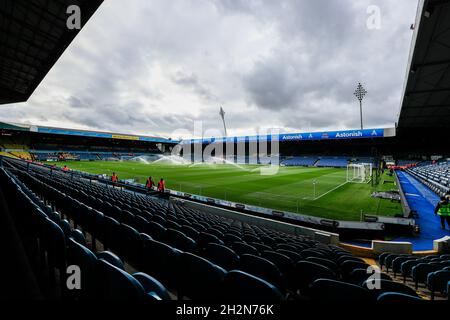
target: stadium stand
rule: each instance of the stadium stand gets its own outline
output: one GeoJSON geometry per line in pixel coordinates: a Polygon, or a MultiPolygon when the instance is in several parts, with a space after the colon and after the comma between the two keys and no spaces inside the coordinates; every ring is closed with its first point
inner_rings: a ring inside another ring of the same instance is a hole
{"type": "Polygon", "coordinates": [[[281,162],[282,165],[289,166],[312,166],[317,162],[318,158],[319,157],[313,156],[305,156],[303,157],[294,157],[286,159],[281,162]]]}
{"type": "MultiPolygon", "coordinates": [[[[388,252],[380,255],[378,259],[378,262],[381,268],[385,270],[388,274],[392,274],[393,278],[397,278],[397,274],[401,278],[404,284],[409,283],[414,286],[415,290],[423,290],[428,289],[431,299],[435,299],[435,292],[439,292],[443,296],[448,296],[448,292],[446,287],[449,280],[450,260],[450,254],[432,255],[418,257],[413,255],[389,253],[388,252]]],[[[407,292],[402,292],[398,290],[396,292],[412,294],[407,292]]],[[[407,290],[412,290],[409,286],[407,290]]]]}
{"type": "Polygon", "coordinates": [[[441,196],[446,192],[450,190],[450,163],[445,161],[435,164],[421,166],[407,169],[406,171],[418,179],[436,193],[441,196]]]}
{"type": "Polygon", "coordinates": [[[349,163],[349,159],[346,157],[339,157],[323,156],[325,157],[320,157],[319,161],[315,164],[318,167],[339,167],[346,168],[349,163]]]}
{"type": "MultiPolygon", "coordinates": [[[[293,235],[188,208],[165,200],[129,192],[108,186],[92,183],[81,178],[71,177],[61,172],[51,172],[44,167],[26,164],[20,161],[4,160],[6,166],[0,170],[0,178],[4,186],[10,208],[17,213],[12,215],[22,230],[22,241],[28,243],[27,248],[30,260],[36,266],[44,264],[51,280],[42,287],[46,293],[53,282],[65,281],[63,271],[70,261],[76,261],[89,270],[83,292],[74,296],[60,288],[60,297],[79,300],[92,298],[165,299],[171,297],[209,300],[222,298],[230,301],[238,297],[249,299],[253,293],[257,301],[306,298],[311,299],[329,293],[326,297],[333,298],[329,287],[365,292],[357,299],[374,300],[362,283],[352,284],[349,276],[354,270],[369,265],[338,246],[322,244],[307,237],[293,235]],[[323,283],[323,278],[338,281],[323,283]],[[130,268],[143,272],[125,271],[130,268]],[[33,253],[39,253],[36,261],[33,253]],[[99,248],[110,251],[98,252],[99,248]]],[[[403,293],[403,289],[392,291],[403,293]]]]}

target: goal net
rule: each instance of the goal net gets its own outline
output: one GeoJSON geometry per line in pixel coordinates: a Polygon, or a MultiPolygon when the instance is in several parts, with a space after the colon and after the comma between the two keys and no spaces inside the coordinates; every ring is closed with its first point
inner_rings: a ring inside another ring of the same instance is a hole
{"type": "Polygon", "coordinates": [[[360,163],[356,164],[348,164],[347,167],[347,182],[362,183],[368,183],[371,181],[372,177],[372,164],[368,163],[360,163]]]}

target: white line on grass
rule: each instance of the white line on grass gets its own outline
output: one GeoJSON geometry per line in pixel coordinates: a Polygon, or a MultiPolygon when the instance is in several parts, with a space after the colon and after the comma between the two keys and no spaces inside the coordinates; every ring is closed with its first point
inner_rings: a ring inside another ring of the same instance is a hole
{"type": "Polygon", "coordinates": [[[328,191],[317,197],[313,199],[313,201],[317,200],[331,192],[335,190],[348,183],[347,181],[343,183],[328,191]]]}

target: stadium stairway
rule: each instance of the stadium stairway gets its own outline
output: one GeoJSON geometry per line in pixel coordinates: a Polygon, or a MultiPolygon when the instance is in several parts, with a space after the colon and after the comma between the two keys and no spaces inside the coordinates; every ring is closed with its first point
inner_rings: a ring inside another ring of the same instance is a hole
{"type": "Polygon", "coordinates": [[[405,194],[406,199],[411,209],[418,213],[419,217],[416,221],[420,229],[420,234],[416,237],[401,237],[393,240],[396,241],[403,241],[412,242],[414,251],[424,251],[433,249],[433,240],[441,238],[445,236],[450,236],[450,231],[441,229],[440,218],[433,213],[436,205],[440,198],[426,186],[417,180],[411,175],[403,171],[396,171],[400,184],[405,194]]]}

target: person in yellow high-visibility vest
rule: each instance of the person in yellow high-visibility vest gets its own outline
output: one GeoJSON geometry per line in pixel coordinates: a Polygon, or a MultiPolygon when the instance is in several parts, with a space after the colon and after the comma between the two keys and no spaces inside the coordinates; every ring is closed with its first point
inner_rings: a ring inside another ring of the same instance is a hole
{"type": "Polygon", "coordinates": [[[437,205],[435,209],[435,214],[439,215],[440,217],[442,229],[446,230],[445,229],[445,222],[446,222],[450,229],[450,204],[449,199],[444,196],[440,198],[442,199],[441,200],[437,205]]]}

